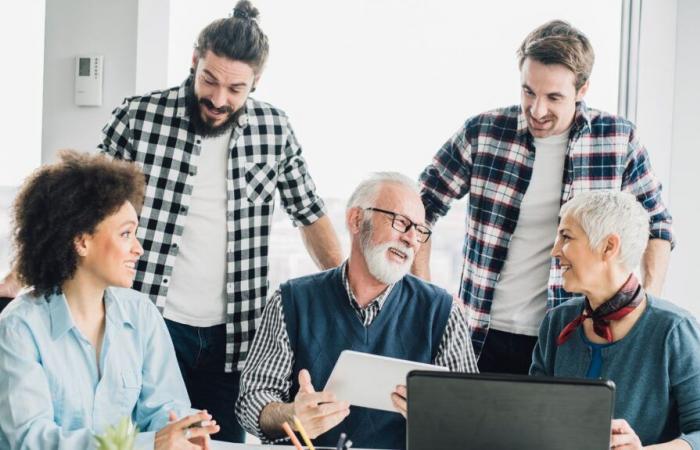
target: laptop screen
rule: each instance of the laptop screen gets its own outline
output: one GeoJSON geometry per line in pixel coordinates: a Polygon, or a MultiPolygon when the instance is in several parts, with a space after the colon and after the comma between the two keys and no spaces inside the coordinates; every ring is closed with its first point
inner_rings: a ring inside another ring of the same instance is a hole
{"type": "Polygon", "coordinates": [[[614,384],[610,381],[512,375],[445,373],[414,371],[409,374],[407,383],[408,395],[407,450],[502,449],[507,450],[552,449],[583,450],[608,449],[614,400],[614,384]]]}

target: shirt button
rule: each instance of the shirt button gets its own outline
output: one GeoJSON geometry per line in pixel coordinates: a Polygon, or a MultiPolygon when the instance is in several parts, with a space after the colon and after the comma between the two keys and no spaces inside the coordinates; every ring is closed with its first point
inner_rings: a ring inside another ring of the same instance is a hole
{"type": "Polygon", "coordinates": [[[162,282],[164,283],[162,284],[168,284],[169,280],[168,278],[163,278],[162,282]]]}
{"type": "Polygon", "coordinates": [[[187,207],[183,205],[184,206],[180,206],[180,211],[181,213],[185,213],[187,211],[187,207]]]}
{"type": "Polygon", "coordinates": [[[170,248],[170,249],[173,254],[177,254],[178,250],[179,247],[177,243],[173,243],[170,248]]]}
{"type": "Polygon", "coordinates": [[[189,175],[191,176],[195,176],[197,172],[196,168],[191,168],[189,171],[189,175]]]}

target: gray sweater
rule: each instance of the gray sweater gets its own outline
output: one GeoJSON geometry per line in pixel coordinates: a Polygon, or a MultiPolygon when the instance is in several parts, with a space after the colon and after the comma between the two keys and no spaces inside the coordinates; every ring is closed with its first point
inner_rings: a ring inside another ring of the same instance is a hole
{"type": "MultiPolygon", "coordinates": [[[[623,418],[630,424],[644,445],[667,442],[679,437],[688,442],[692,448],[700,450],[700,329],[696,320],[686,311],[666,301],[648,295],[647,307],[627,336],[602,350],[602,363],[601,378],[612,380],[616,386],[614,418],[623,418]]],[[[529,374],[568,377],[585,377],[591,358],[591,351],[585,340],[582,326],[560,348],[556,344],[556,339],[563,327],[583,311],[583,301],[577,298],[549,311],[540,328],[538,342],[533,352],[533,362],[529,374]]]]}

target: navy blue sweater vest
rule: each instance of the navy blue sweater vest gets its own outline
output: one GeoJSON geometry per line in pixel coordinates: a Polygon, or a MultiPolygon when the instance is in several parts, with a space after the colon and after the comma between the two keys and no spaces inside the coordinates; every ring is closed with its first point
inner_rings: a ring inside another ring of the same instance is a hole
{"type": "MultiPolygon", "coordinates": [[[[406,276],[393,287],[380,312],[369,327],[365,328],[353,309],[342,281],[341,267],[317,274],[292,280],[281,286],[285,322],[294,356],[291,398],[298,392],[298,374],[301,369],[309,370],[314,388],[318,391],[322,390],[341,352],[346,349],[427,363],[431,363],[435,358],[450,314],[452,298],[445,290],[424,282],[410,275],[406,276]]],[[[405,449],[405,419],[399,414],[351,406],[351,413],[342,423],[315,439],[319,446],[335,446],[341,432],[346,432],[354,447],[405,449]]]]}

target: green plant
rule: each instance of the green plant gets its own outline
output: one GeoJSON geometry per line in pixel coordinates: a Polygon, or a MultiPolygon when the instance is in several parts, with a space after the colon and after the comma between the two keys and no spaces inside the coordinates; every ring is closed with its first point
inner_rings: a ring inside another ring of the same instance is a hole
{"type": "Polygon", "coordinates": [[[97,450],[133,450],[135,438],[138,432],[138,428],[134,425],[129,417],[123,417],[116,426],[111,426],[106,429],[102,435],[96,435],[97,450]]]}

